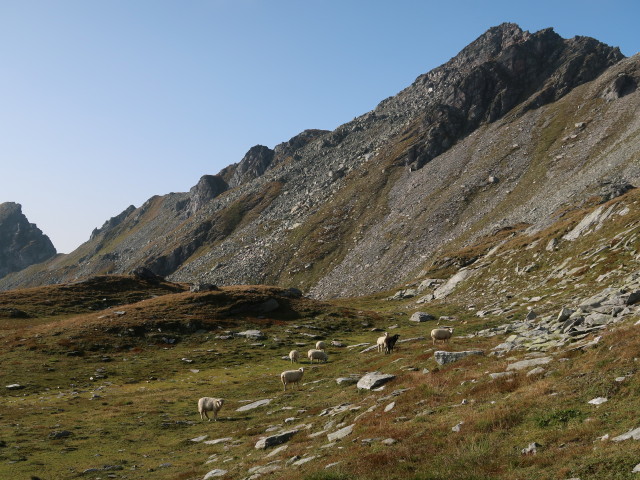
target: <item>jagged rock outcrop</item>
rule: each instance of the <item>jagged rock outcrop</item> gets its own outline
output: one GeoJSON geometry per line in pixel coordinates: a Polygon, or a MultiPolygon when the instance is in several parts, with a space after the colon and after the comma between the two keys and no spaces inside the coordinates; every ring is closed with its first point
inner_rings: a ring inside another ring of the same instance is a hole
{"type": "Polygon", "coordinates": [[[104,234],[108,232],[116,227],[134,211],[136,210],[135,206],[131,205],[129,207],[119,214],[111,218],[104,223],[101,228],[95,228],[92,232],[90,238],[91,240],[95,238],[100,234],[104,234]]]}
{"type": "Polygon", "coordinates": [[[486,32],[447,63],[423,75],[397,95],[381,102],[375,109],[329,132],[310,129],[275,147],[253,146],[241,161],[220,171],[215,186],[206,182],[191,191],[152,198],[115,227],[99,233],[65,261],[43,273],[16,274],[0,281],[0,288],[24,286],[106,272],[121,273],[142,265],[170,280],[220,285],[268,283],[299,288],[314,297],[357,295],[391,288],[413,277],[446,250],[467,245],[496,230],[523,224],[536,231],[554,222],[560,209],[579,205],[596,195],[604,200],[640,183],[640,167],[637,162],[640,100],[636,87],[640,78],[640,57],[624,59],[619,50],[583,36],[565,40],[550,29],[529,33],[512,24],[502,24],[486,32]]]}
{"type": "Polygon", "coordinates": [[[219,175],[203,175],[195,186],[190,189],[190,212],[193,214],[198,211],[201,207],[211,200],[215,198],[229,188],[227,182],[219,175]]]}
{"type": "Polygon", "coordinates": [[[46,261],[56,255],[56,250],[51,241],[35,224],[30,223],[22,212],[21,205],[13,202],[0,203],[0,278],[9,273],[19,271],[31,265],[46,261]]]}
{"type": "Polygon", "coordinates": [[[272,163],[274,156],[274,151],[266,146],[256,145],[247,152],[242,160],[237,166],[229,182],[229,187],[233,188],[237,186],[250,181],[261,176],[272,163]]]}

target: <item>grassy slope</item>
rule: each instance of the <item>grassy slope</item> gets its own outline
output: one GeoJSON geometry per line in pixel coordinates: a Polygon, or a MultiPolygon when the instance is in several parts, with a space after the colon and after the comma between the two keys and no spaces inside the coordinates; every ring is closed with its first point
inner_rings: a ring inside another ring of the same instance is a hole
{"type": "MultiPolygon", "coordinates": [[[[55,325],[2,330],[4,382],[26,385],[21,391],[2,390],[0,411],[0,478],[22,478],[35,474],[44,478],[105,478],[109,473],[117,478],[198,479],[214,467],[230,471],[225,478],[245,478],[249,468],[280,460],[279,466],[292,456],[318,456],[307,464],[277,471],[277,478],[483,479],[494,478],[629,478],[640,453],[640,445],[632,440],[618,444],[596,440],[605,433],[616,435],[636,427],[640,381],[635,376],[639,343],[631,322],[608,334],[595,351],[558,354],[547,377],[531,378],[521,375],[512,381],[491,381],[486,373],[505,370],[507,358],[475,357],[438,369],[432,358],[433,347],[425,340],[405,343],[391,356],[330,347],[330,363],[306,366],[305,385],[298,391],[282,392],[277,375],[292,366],[281,358],[299,341],[303,352],[314,343],[299,333],[325,331],[327,337],[351,344],[375,341],[374,326],[385,328],[396,323],[402,338],[426,336],[431,325],[408,325],[406,305],[370,299],[352,300],[351,305],[383,306],[381,314],[303,300],[291,302],[284,316],[230,316],[229,305],[237,306],[249,297],[252,304],[279,293],[266,287],[236,287],[217,292],[169,294],[128,305],[58,321],[55,325]],[[283,429],[309,424],[289,442],[286,450],[270,458],[253,446],[269,426],[281,425],[283,429]],[[360,392],[353,386],[337,386],[334,377],[377,370],[398,375],[382,392],[360,392]],[[197,397],[208,395],[227,398],[219,423],[200,422],[196,409],[197,397]],[[270,337],[257,346],[243,339],[220,340],[214,337],[228,328],[236,329],[261,328],[270,337]],[[326,434],[311,439],[308,434],[323,430],[331,420],[330,432],[343,425],[357,424],[351,436],[326,449],[326,434]],[[245,401],[272,398],[270,406],[244,413],[234,411],[245,401]],[[346,403],[352,408],[333,417],[319,415],[324,409],[346,403]],[[202,434],[211,439],[233,437],[231,441],[210,445],[189,441],[202,434]],[[534,440],[543,446],[536,456],[522,456],[519,451],[534,440]],[[141,323],[148,325],[146,337],[125,333],[141,323]],[[122,465],[122,470],[79,473],[107,465],[122,465]],[[611,400],[598,408],[586,402],[599,395],[611,400]],[[398,439],[392,446],[362,439],[398,439]],[[62,431],[72,432],[67,438],[53,439],[51,434],[62,431]],[[396,397],[385,399],[393,390],[409,389],[396,397]],[[200,319],[197,332],[186,325],[200,319]],[[161,337],[176,338],[178,343],[166,344],[161,337]],[[630,375],[624,383],[614,382],[615,377],[630,375]],[[460,434],[450,429],[463,420],[460,434]],[[395,400],[395,408],[384,413],[384,407],[395,400]],[[325,472],[325,464],[341,462],[325,472]]],[[[447,303],[430,307],[431,313],[457,315],[462,335],[491,324],[494,320],[476,317],[462,305],[447,303]]],[[[500,339],[456,338],[448,349],[491,348],[500,339]]]]}

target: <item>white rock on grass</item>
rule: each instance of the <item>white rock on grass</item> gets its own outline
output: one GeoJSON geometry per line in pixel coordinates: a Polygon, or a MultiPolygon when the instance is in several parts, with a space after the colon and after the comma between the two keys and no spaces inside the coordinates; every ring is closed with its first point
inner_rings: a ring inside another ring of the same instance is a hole
{"type": "Polygon", "coordinates": [[[610,440],[616,442],[627,440],[629,439],[640,440],[640,427],[633,429],[621,435],[615,437],[610,440]]]}
{"type": "Polygon", "coordinates": [[[352,424],[352,425],[347,426],[335,432],[326,435],[329,441],[330,442],[334,442],[333,441],[341,439],[351,434],[355,425],[356,424],[352,424]]]}
{"type": "Polygon", "coordinates": [[[236,409],[236,412],[242,412],[254,409],[259,407],[268,405],[272,400],[273,399],[262,399],[264,400],[259,400],[248,404],[243,406],[236,409]]]}
{"type": "Polygon", "coordinates": [[[534,367],[542,365],[546,365],[552,361],[552,357],[541,357],[539,358],[535,358],[516,362],[507,366],[507,371],[516,370],[522,370],[527,368],[534,367]]]}
{"type": "Polygon", "coordinates": [[[588,401],[589,404],[596,405],[600,405],[608,401],[608,399],[604,397],[598,397],[588,401]]]}
{"type": "Polygon", "coordinates": [[[395,402],[391,402],[384,408],[384,412],[388,412],[392,410],[395,406],[395,402]]]}
{"type": "Polygon", "coordinates": [[[207,480],[211,478],[223,476],[227,474],[226,470],[219,469],[215,469],[210,471],[203,477],[203,480],[207,480]]]}
{"type": "Polygon", "coordinates": [[[366,389],[370,390],[374,389],[395,378],[394,375],[387,374],[383,374],[380,372],[369,372],[358,381],[357,386],[358,389],[366,389]]]}

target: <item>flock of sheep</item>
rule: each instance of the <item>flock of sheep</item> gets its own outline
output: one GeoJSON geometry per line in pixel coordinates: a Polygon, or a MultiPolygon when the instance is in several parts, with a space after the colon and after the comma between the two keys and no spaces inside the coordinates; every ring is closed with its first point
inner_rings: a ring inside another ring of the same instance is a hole
{"type": "MultiPolygon", "coordinates": [[[[217,414],[224,404],[224,400],[220,398],[203,397],[198,400],[198,411],[203,421],[205,417],[210,421],[208,413],[213,411],[214,421],[217,421],[217,414]]],[[[377,339],[377,350],[386,354],[390,354],[393,350],[396,343],[400,335],[396,334],[391,336],[386,331],[385,334],[377,339]]],[[[304,374],[304,367],[294,370],[288,370],[281,373],[280,377],[285,392],[288,385],[297,384],[301,381],[304,374]]],[[[325,351],[326,345],[324,341],[317,341],[315,349],[311,349],[306,353],[310,363],[314,363],[314,360],[328,362],[328,356],[325,351]]],[[[439,341],[446,342],[452,337],[453,331],[453,327],[434,328],[431,332],[431,337],[434,345],[439,341]]],[[[297,350],[292,350],[289,354],[289,358],[292,363],[298,363],[300,355],[297,350]]]]}

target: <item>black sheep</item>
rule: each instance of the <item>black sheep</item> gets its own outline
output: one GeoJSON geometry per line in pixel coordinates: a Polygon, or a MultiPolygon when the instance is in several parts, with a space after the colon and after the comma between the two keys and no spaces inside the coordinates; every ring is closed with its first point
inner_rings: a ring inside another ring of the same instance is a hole
{"type": "Polygon", "coordinates": [[[396,335],[386,337],[384,341],[384,346],[385,354],[390,354],[393,350],[396,343],[400,335],[398,334],[394,334],[396,335]]]}

